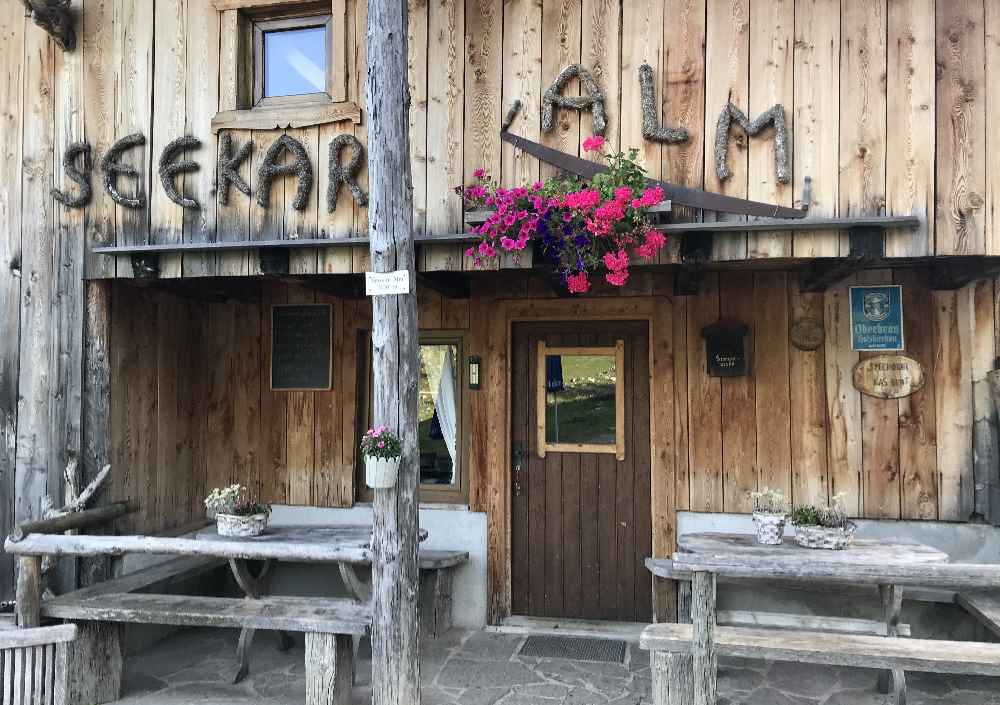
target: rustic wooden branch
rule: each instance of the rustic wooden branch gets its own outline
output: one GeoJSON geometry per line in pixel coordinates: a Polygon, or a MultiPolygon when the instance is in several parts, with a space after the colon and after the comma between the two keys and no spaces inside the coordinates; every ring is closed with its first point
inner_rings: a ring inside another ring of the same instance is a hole
{"type": "Polygon", "coordinates": [[[23,5],[36,25],[44,29],[53,39],[62,50],[70,52],[76,48],[76,34],[74,29],[73,18],[69,8],[71,0],[22,0],[23,5]]]}
{"type": "Polygon", "coordinates": [[[132,536],[64,535],[29,534],[22,541],[13,542],[8,539],[4,546],[7,552],[19,555],[86,556],[119,556],[131,553],[229,558],[252,560],[264,560],[271,559],[294,562],[345,562],[362,564],[372,561],[372,552],[364,541],[353,544],[302,544],[294,541],[278,542],[250,542],[219,539],[199,539],[132,536]]]}
{"type": "Polygon", "coordinates": [[[93,509],[69,513],[62,513],[49,518],[33,521],[24,522],[16,527],[9,536],[9,540],[13,542],[20,542],[30,534],[57,534],[67,531],[76,530],[109,522],[127,514],[137,511],[137,506],[128,502],[119,502],[110,505],[93,509]]]}

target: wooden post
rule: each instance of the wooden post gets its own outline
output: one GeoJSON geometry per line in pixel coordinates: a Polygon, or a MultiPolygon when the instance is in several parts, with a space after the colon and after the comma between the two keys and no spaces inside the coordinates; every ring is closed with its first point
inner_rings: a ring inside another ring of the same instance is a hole
{"type": "Polygon", "coordinates": [[[18,563],[18,571],[16,587],[16,605],[17,625],[21,628],[36,627],[40,625],[41,585],[41,569],[42,557],[35,555],[19,556],[18,563]]]}
{"type": "MultiPolygon", "coordinates": [[[[902,604],[902,588],[895,585],[879,585],[883,616],[886,626],[886,636],[890,638],[898,637],[898,629],[902,604]]],[[[890,671],[880,671],[878,681],[878,686],[881,693],[893,693],[896,705],[905,705],[906,699],[906,693],[905,672],[900,669],[894,669],[890,671]]]]}
{"type": "Polygon", "coordinates": [[[694,705],[715,705],[717,698],[717,656],[714,641],[714,629],[716,621],[716,577],[714,573],[694,572],[692,584],[692,609],[693,635],[692,640],[694,705]]]}
{"type": "Polygon", "coordinates": [[[366,108],[368,117],[369,227],[371,267],[374,272],[409,271],[410,292],[406,295],[373,297],[373,336],[374,422],[396,431],[402,440],[402,456],[398,482],[395,488],[374,490],[372,685],[374,705],[416,705],[420,704],[418,646],[418,479],[417,398],[419,363],[417,306],[415,291],[415,265],[412,226],[412,189],[409,157],[408,24],[407,2],[400,0],[368,0],[366,108]]]}

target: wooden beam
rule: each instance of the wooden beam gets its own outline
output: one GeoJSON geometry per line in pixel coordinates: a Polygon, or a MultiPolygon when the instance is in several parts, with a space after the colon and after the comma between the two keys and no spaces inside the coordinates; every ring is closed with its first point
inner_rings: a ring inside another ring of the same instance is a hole
{"type": "Polygon", "coordinates": [[[861,269],[866,268],[883,259],[885,254],[884,231],[873,227],[856,227],[849,231],[850,254],[845,258],[824,258],[811,261],[803,270],[800,279],[800,292],[805,293],[821,293],[861,269]]]}
{"type": "Polygon", "coordinates": [[[373,297],[372,366],[374,385],[374,424],[388,426],[402,440],[402,458],[395,487],[374,489],[372,550],[373,618],[372,655],[372,704],[420,703],[419,620],[416,596],[419,584],[418,552],[418,489],[419,461],[418,424],[419,327],[415,279],[416,270],[412,221],[413,202],[409,139],[408,34],[407,4],[402,0],[368,0],[366,61],[367,73],[365,104],[369,112],[368,139],[370,270],[376,272],[407,271],[411,286],[407,294],[373,297]]]}
{"type": "Polygon", "coordinates": [[[440,272],[430,272],[416,273],[418,287],[424,287],[435,291],[448,299],[469,299],[471,295],[471,286],[468,275],[463,273],[439,271],[440,272]]]}
{"type": "Polygon", "coordinates": [[[1000,273],[1000,258],[976,258],[965,257],[961,258],[952,258],[936,259],[931,269],[931,280],[930,285],[932,290],[956,290],[962,288],[971,282],[994,277],[1000,273]]]}

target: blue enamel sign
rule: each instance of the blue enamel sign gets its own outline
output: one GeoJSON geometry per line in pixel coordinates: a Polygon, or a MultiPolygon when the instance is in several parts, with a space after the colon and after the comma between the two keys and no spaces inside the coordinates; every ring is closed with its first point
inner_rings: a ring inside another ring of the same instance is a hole
{"type": "Polygon", "coordinates": [[[895,351],[904,349],[903,318],[901,296],[901,287],[896,285],[866,286],[850,287],[850,300],[852,349],[856,351],[895,351]]]}

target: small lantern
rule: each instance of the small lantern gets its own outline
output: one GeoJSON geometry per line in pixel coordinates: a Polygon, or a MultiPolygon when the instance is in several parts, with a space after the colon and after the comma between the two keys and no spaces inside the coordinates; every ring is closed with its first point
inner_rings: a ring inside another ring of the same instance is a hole
{"type": "Polygon", "coordinates": [[[472,355],[468,357],[468,386],[470,390],[479,390],[481,386],[480,376],[481,360],[480,356],[476,355],[472,355]]]}

